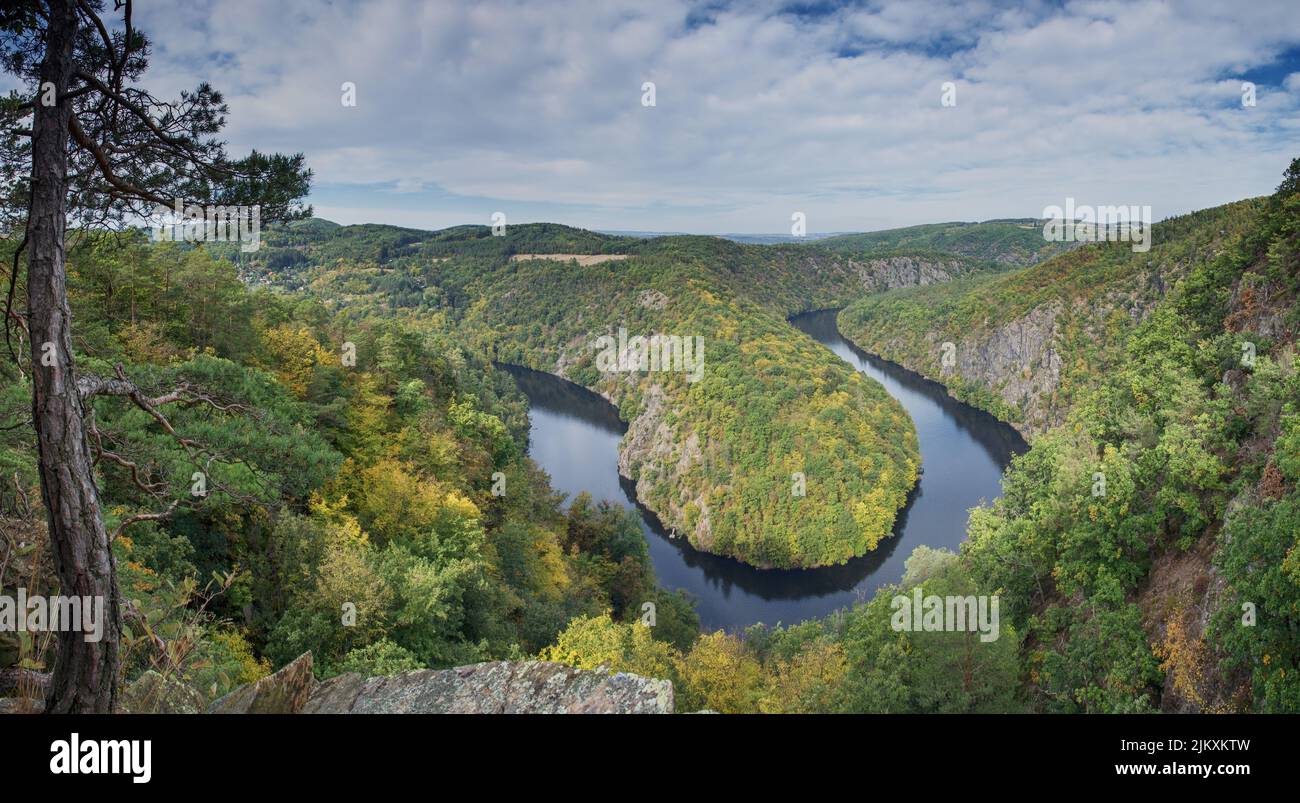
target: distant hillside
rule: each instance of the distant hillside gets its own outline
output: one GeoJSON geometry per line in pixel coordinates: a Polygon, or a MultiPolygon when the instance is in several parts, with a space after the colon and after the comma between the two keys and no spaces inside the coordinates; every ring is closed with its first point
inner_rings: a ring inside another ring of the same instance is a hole
{"type": "Polygon", "coordinates": [[[993,220],[980,223],[962,222],[928,224],[864,233],[829,237],[817,242],[816,246],[847,254],[906,253],[938,253],[964,256],[987,262],[1015,266],[1033,264],[1070,248],[1072,244],[1044,241],[1040,220],[1026,219],[993,220]]]}
{"type": "Polygon", "coordinates": [[[953,254],[872,254],[861,257],[806,248],[792,239],[775,245],[743,243],[723,237],[700,235],[617,236],[548,223],[508,225],[503,236],[494,236],[488,226],[461,226],[431,231],[376,224],[343,226],[315,219],[263,231],[261,250],[243,254],[235,244],[215,243],[204,246],[236,263],[245,279],[255,284],[274,284],[298,290],[323,269],[347,266],[351,277],[369,276],[367,292],[384,291],[395,306],[458,306],[466,285],[480,269],[477,259],[501,265],[531,254],[649,256],[671,254],[691,264],[692,269],[728,283],[731,289],[784,314],[843,304],[864,294],[892,287],[925,284],[988,269],[989,263],[953,254]],[[423,297],[427,290],[443,300],[431,302],[423,297]]]}
{"type": "Polygon", "coordinates": [[[717,236],[739,243],[759,245],[788,244],[796,244],[810,242],[816,242],[839,235],[841,233],[809,233],[805,235],[798,236],[782,234],[758,234],[724,233],[717,236]]]}
{"type": "Polygon", "coordinates": [[[341,225],[316,218],[310,220],[266,228],[262,234],[262,247],[256,252],[242,253],[236,244],[214,243],[207,246],[215,253],[237,263],[244,278],[255,283],[299,284],[291,278],[307,266],[317,267],[340,262],[385,265],[399,260],[426,261],[456,255],[489,258],[507,258],[515,254],[534,253],[572,253],[581,254],[626,253],[642,241],[635,238],[610,236],[557,224],[522,224],[508,227],[508,236],[494,237],[490,226],[467,225],[432,231],[379,224],[341,225]]]}

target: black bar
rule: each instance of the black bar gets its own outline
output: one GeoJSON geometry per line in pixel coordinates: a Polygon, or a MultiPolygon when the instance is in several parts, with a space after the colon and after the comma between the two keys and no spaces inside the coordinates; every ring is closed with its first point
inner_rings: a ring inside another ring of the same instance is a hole
{"type": "Polygon", "coordinates": [[[1288,782],[1294,777],[1296,717],[1234,716],[709,716],[330,716],[193,716],[5,717],[5,776],[30,780],[51,794],[71,785],[194,790],[203,778],[221,778],[234,795],[247,784],[287,783],[296,789],[330,791],[342,784],[368,784],[381,772],[384,788],[436,776],[449,794],[456,778],[478,777],[488,786],[529,780],[555,792],[557,783],[584,784],[581,768],[660,778],[687,771],[694,777],[713,774],[723,786],[746,774],[777,784],[822,784],[857,775],[859,782],[906,785],[919,793],[945,782],[977,783],[987,789],[1025,789],[1024,783],[1045,783],[1044,794],[1092,788],[1195,784],[1217,790],[1288,782]],[[84,751],[87,740],[150,740],[150,780],[134,784],[130,775],[53,774],[51,745],[75,733],[84,751]]]}

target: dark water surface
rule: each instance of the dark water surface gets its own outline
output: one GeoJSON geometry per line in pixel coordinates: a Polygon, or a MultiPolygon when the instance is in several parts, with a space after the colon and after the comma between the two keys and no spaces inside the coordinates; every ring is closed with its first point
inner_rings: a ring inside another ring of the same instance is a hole
{"type": "Polygon", "coordinates": [[[873,552],[840,566],[809,570],[763,570],[693,549],[684,538],[670,539],[653,514],[636,504],[631,483],[618,477],[617,448],[625,428],[612,405],[594,393],[552,375],[506,365],[530,401],[530,455],[551,475],[553,486],[571,496],[586,490],[596,500],[607,500],[639,509],[658,583],[668,588],[686,590],[695,598],[703,627],[737,631],[757,622],[791,624],[824,615],[873,594],[878,587],[901,580],[904,561],[918,544],[955,550],[964,539],[969,509],[1000,494],[1000,476],[1012,457],[1028,448],[1018,432],[989,415],[950,398],[941,385],[854,348],[837,333],[834,310],[799,315],[790,322],[860,371],[880,383],[906,408],[917,429],[923,474],[906,507],[899,514],[892,535],[873,552]]]}

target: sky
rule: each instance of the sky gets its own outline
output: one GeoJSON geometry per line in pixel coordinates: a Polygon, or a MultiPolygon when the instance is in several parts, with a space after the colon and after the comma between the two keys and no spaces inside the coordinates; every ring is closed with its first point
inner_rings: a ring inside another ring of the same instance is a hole
{"type": "Polygon", "coordinates": [[[359,2],[192,0],[186,3],[138,2],[134,19],[155,41],[147,87],[168,96],[206,80],[225,93],[231,109],[226,136],[234,154],[252,149],[304,153],[316,176],[310,200],[318,216],[342,223],[377,222],[432,229],[463,223],[551,221],[600,230],[789,233],[794,213],[803,212],[808,232],[859,231],[928,222],[1040,216],[1050,204],[1149,205],[1157,219],[1272,191],[1300,147],[1300,15],[1295,0],[1235,2],[827,2],[688,2],[681,0],[562,2],[367,0],[359,2]],[[1255,83],[1255,105],[1243,105],[1243,80],[1255,83]],[[343,83],[355,84],[355,105],[343,104],[343,83]],[[645,82],[654,82],[654,105],[646,105],[645,82]]]}

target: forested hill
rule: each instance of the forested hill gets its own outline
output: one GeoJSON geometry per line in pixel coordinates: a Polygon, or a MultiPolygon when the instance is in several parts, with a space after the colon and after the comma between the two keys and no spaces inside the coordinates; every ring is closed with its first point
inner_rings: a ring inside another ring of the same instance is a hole
{"type": "Polygon", "coordinates": [[[637,238],[612,236],[556,224],[529,224],[507,227],[508,236],[494,237],[490,226],[466,225],[431,231],[380,224],[341,225],[317,218],[264,229],[260,250],[244,253],[234,244],[209,244],[211,251],[238,264],[244,277],[255,282],[293,286],[295,275],[305,269],[340,265],[408,267],[455,255],[503,260],[520,253],[573,254],[626,253],[644,241],[637,238]]]}
{"type": "Polygon", "coordinates": [[[1044,242],[1039,225],[1032,219],[927,225],[860,234],[841,235],[798,243],[755,245],[712,236],[674,235],[647,237],[615,236],[549,223],[507,225],[502,236],[494,236],[491,226],[467,225],[432,231],[377,224],[342,226],[318,218],[264,231],[262,250],[243,254],[232,246],[212,245],[213,251],[239,264],[243,275],[250,281],[298,288],[314,270],[342,265],[377,268],[394,273],[381,288],[396,307],[425,306],[424,291],[432,291],[434,304],[454,305],[467,282],[463,264],[437,265],[456,258],[500,263],[529,254],[561,255],[664,256],[693,262],[694,267],[728,283],[731,291],[786,313],[844,304],[870,291],[943,281],[956,276],[1030,264],[1069,249],[1073,244],[1044,242]]]}
{"type": "Polygon", "coordinates": [[[936,281],[989,268],[982,259],[933,250],[898,248],[886,253],[824,252],[801,244],[752,245],[712,236],[686,235],[635,237],[608,235],[551,223],[506,225],[501,236],[494,236],[491,226],[467,225],[431,231],[376,224],[342,226],[318,218],[264,230],[261,250],[243,254],[234,245],[208,244],[213,252],[238,264],[243,275],[252,282],[298,287],[324,269],[345,266],[389,276],[384,287],[370,288],[387,293],[389,304],[398,307],[428,306],[456,300],[474,275],[467,267],[497,266],[530,254],[587,256],[604,255],[622,259],[633,256],[661,257],[692,264],[692,269],[729,283],[734,292],[790,312],[841,304],[864,293],[889,286],[936,281]],[[415,288],[432,291],[428,302],[408,292],[415,288]]]}
{"type": "Polygon", "coordinates": [[[988,263],[1011,266],[1023,266],[1038,262],[1069,249],[1073,244],[1044,241],[1042,234],[1042,221],[1027,218],[985,221],[981,223],[960,222],[927,224],[863,233],[840,235],[817,240],[816,247],[851,255],[876,255],[902,253],[924,253],[962,256],[988,263]]]}

